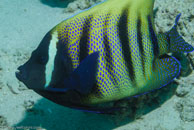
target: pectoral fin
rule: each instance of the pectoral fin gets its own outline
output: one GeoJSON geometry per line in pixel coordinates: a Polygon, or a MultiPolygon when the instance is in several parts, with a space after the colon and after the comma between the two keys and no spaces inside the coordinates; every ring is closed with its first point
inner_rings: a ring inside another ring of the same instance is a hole
{"type": "Polygon", "coordinates": [[[74,78],[76,80],[74,81],[79,83],[79,85],[74,87],[75,89],[81,93],[85,94],[90,92],[96,81],[96,77],[98,65],[99,52],[95,52],[93,53],[84,59],[80,64],[77,69],[75,69],[72,75],[74,78]]]}
{"type": "Polygon", "coordinates": [[[95,84],[96,80],[96,76],[97,72],[98,62],[99,52],[95,52],[85,58],[80,64],[73,72],[70,77],[64,79],[64,83],[62,83],[64,87],[65,88],[53,88],[51,87],[47,88],[47,90],[55,92],[65,92],[69,90],[75,90],[82,94],[86,94],[90,92],[92,88],[95,84]]]}
{"type": "Polygon", "coordinates": [[[147,86],[152,87],[148,89],[151,89],[149,90],[160,88],[166,85],[172,81],[178,76],[180,72],[180,68],[181,66],[178,60],[177,60],[173,57],[167,55],[163,55],[163,56],[156,60],[156,70],[153,72],[151,77],[149,81],[148,82],[147,86]]]}

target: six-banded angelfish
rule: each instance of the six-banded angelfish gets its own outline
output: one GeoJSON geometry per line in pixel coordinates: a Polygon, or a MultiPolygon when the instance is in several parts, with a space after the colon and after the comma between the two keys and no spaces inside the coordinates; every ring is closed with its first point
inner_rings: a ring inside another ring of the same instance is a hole
{"type": "Polygon", "coordinates": [[[156,34],[155,27],[153,23],[153,10],[154,0],[107,0],[103,2],[67,19],[56,26],[46,34],[36,50],[32,52],[30,59],[23,65],[18,68],[19,72],[16,73],[16,77],[26,85],[30,89],[32,89],[41,95],[61,105],[83,110],[102,112],[107,112],[110,110],[117,110],[117,108],[106,108],[96,107],[95,104],[99,104],[106,103],[137,95],[143,93],[159,88],[166,85],[179,75],[180,67],[179,61],[173,57],[166,54],[170,52],[184,52],[188,53],[194,50],[194,48],[190,45],[181,37],[177,31],[177,25],[180,17],[180,13],[176,18],[174,26],[168,32],[161,34],[156,34]]]}

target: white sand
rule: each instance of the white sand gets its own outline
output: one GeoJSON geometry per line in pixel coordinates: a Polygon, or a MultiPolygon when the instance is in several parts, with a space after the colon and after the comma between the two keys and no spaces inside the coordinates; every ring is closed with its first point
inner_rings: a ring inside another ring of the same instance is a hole
{"type": "MultiPolygon", "coordinates": [[[[123,120],[125,121],[115,122],[111,116],[107,115],[99,115],[91,113],[85,113],[57,105],[40,96],[31,90],[28,90],[25,86],[18,82],[15,76],[15,72],[17,67],[27,61],[32,51],[36,48],[43,37],[50,29],[63,20],[74,13],[63,13],[64,9],[56,7],[54,8],[42,3],[38,0],[0,0],[0,79],[0,130],[11,128],[15,125],[23,127],[36,127],[40,126],[48,130],[104,130],[116,129],[121,130],[192,130],[194,127],[194,123],[190,120],[183,120],[180,115],[185,117],[185,113],[189,115],[194,115],[194,104],[193,97],[191,97],[191,93],[193,93],[194,89],[191,88],[185,97],[178,97],[175,95],[170,99],[165,102],[162,106],[148,113],[135,121],[123,120]],[[176,110],[176,103],[189,104],[188,106],[184,106],[180,111],[176,110]],[[185,103],[187,98],[191,100],[192,104],[185,103]]],[[[187,15],[192,15],[194,5],[192,1],[187,0],[183,1],[167,0],[160,1],[158,0],[156,4],[159,9],[156,19],[157,27],[158,28],[165,31],[171,29],[167,25],[169,22],[173,24],[175,16],[177,15],[176,10],[179,12],[185,12],[181,18],[186,24],[186,30],[182,22],[183,29],[181,31],[185,36],[186,39],[190,44],[194,36],[194,19],[189,22],[187,15]],[[187,2],[192,2],[184,6],[180,5],[187,2]],[[170,10],[165,12],[166,8],[170,10]],[[189,14],[188,13],[189,8],[191,10],[189,14]],[[168,18],[172,15],[172,19],[168,18]]],[[[181,83],[186,86],[189,84],[193,87],[193,82],[194,78],[193,74],[184,79],[181,83]],[[190,80],[186,79],[190,78],[190,80]]]]}

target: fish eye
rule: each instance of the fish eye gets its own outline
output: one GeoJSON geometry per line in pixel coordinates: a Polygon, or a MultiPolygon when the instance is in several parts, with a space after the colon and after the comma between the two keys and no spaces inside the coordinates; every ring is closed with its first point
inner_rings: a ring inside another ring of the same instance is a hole
{"type": "Polygon", "coordinates": [[[38,63],[42,64],[46,64],[47,62],[47,58],[44,56],[39,56],[38,59],[38,63]]]}

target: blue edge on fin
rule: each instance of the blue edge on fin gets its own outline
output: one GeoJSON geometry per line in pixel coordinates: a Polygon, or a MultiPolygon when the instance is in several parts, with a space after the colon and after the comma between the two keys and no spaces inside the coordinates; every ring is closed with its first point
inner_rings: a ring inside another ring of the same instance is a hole
{"type": "MultiPolygon", "coordinates": [[[[179,71],[177,75],[170,81],[162,86],[153,90],[151,90],[147,92],[146,92],[138,95],[132,96],[136,98],[142,95],[144,95],[148,93],[152,92],[161,88],[165,86],[174,81],[175,78],[178,77],[179,73],[180,75],[181,64],[180,63],[175,57],[171,56],[171,58],[172,58],[178,62],[180,66],[179,67],[179,71]]],[[[126,99],[128,99],[132,98],[130,97],[128,98],[126,99]]]]}
{"type": "Polygon", "coordinates": [[[181,13],[177,15],[175,21],[175,25],[173,26],[177,26],[178,24],[179,19],[180,21],[181,13]]]}
{"type": "Polygon", "coordinates": [[[115,108],[102,108],[98,110],[98,108],[94,110],[88,109],[84,109],[74,108],[72,108],[83,112],[87,112],[101,114],[112,114],[116,111],[121,110],[122,107],[119,107],[115,108]]]}

